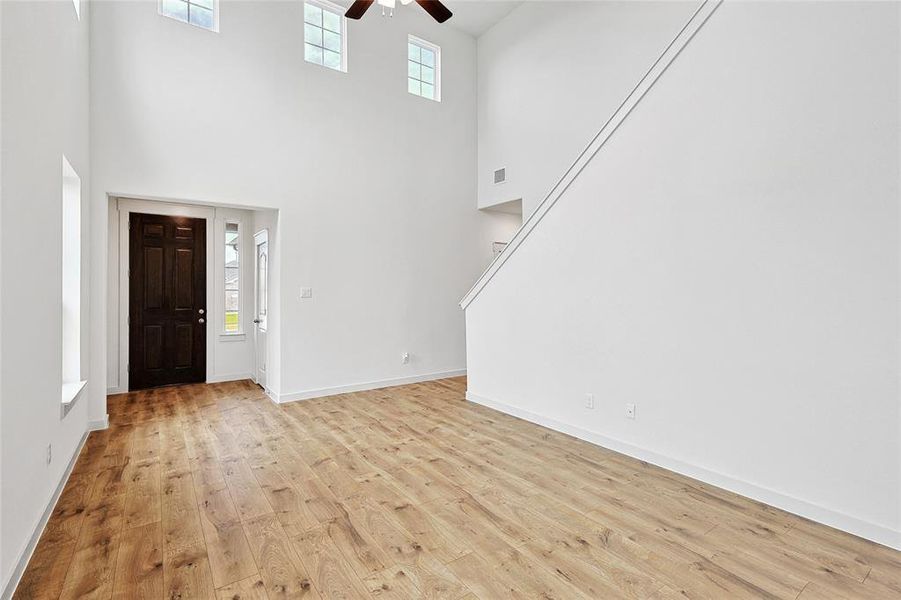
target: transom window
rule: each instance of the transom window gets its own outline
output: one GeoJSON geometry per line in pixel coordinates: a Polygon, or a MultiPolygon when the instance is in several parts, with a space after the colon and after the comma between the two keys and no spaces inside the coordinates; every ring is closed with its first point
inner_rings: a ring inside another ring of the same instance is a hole
{"type": "Polygon", "coordinates": [[[433,100],[440,101],[440,47],[411,35],[408,39],[408,91],[412,94],[433,100]]]}
{"type": "Polygon", "coordinates": [[[240,234],[239,224],[234,222],[225,222],[224,276],[225,282],[224,286],[225,294],[224,331],[228,334],[241,333],[240,310],[240,234]]]}
{"type": "Polygon", "coordinates": [[[218,0],[160,0],[159,11],[162,15],[212,31],[218,31],[218,0]]]}
{"type": "Polygon", "coordinates": [[[304,4],[304,53],[306,61],[327,67],[335,70],[346,71],[345,19],[343,15],[344,9],[325,0],[307,0],[304,4]]]}

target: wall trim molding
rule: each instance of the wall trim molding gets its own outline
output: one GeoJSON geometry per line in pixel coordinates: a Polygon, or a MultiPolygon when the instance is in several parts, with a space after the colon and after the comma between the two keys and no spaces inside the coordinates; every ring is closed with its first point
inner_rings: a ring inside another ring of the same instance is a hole
{"type": "Polygon", "coordinates": [[[102,419],[88,421],[87,426],[87,432],[103,430],[109,428],[109,415],[105,414],[102,419]]]}
{"type": "Polygon", "coordinates": [[[793,496],[649,450],[623,441],[501,402],[467,390],[466,399],[472,402],[625,455],[643,461],[688,477],[769,505],[785,511],[901,551],[901,531],[896,530],[800,499],[793,496]]]}
{"type": "Polygon", "coordinates": [[[244,380],[253,380],[254,378],[252,372],[238,372],[240,373],[235,373],[216,375],[207,378],[206,383],[219,383],[244,380]]]}
{"type": "Polygon", "coordinates": [[[264,392],[274,404],[279,404],[279,394],[271,388],[267,386],[264,386],[264,392]]]}
{"type": "Polygon", "coordinates": [[[90,432],[99,428],[93,426],[98,422],[88,422],[84,432],[56,488],[52,494],[41,516],[35,526],[32,534],[20,555],[0,596],[1,600],[8,600],[12,597],[36,548],[38,542],[45,529],[51,515],[72,472],[90,432]]]}
{"type": "Polygon", "coordinates": [[[277,394],[267,390],[273,401],[279,404],[359,391],[366,391],[435,380],[466,375],[466,369],[459,369],[402,377],[324,388],[306,390],[287,394],[277,394]]]}
{"type": "Polygon", "coordinates": [[[717,9],[723,0],[703,0],[700,5],[605,123],[562,176],[554,185],[537,207],[526,219],[505,248],[490,264],[472,287],[460,301],[461,308],[465,310],[552,208],[573,182],[612,136],[624,121],[717,9]]]}

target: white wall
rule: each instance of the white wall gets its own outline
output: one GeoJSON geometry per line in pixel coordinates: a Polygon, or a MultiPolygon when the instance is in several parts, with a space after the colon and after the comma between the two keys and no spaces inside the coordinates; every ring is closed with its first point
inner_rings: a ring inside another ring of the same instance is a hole
{"type": "Polygon", "coordinates": [[[696,2],[525,2],[478,40],[478,187],[480,208],[522,198],[524,217],[528,217],[669,42],[700,3],[696,2]],[[506,182],[498,186],[492,182],[495,169],[506,167],[506,182]]]}
{"type": "MultiPolygon", "coordinates": [[[[899,391],[899,19],[897,3],[724,3],[556,204],[466,311],[470,397],[882,542],[901,548],[901,444],[899,391]],[[637,419],[625,419],[625,403],[637,404],[637,419]],[[585,409],[584,393],[594,393],[597,409],[585,409]]],[[[611,15],[593,36],[602,40],[630,16],[611,15]]],[[[615,10],[647,14],[648,6],[621,5],[615,10]]],[[[596,60],[619,60],[619,52],[596,60]]],[[[570,40],[557,38],[564,51],[570,40]]]]}
{"type": "MultiPolygon", "coordinates": [[[[2,266],[2,217],[4,204],[2,200],[4,195],[2,183],[3,179],[3,128],[3,81],[2,72],[0,72],[0,285],[3,280],[2,275],[3,271],[2,266]]],[[[3,432],[3,380],[2,357],[2,343],[0,343],[0,432],[3,432]]],[[[5,553],[0,542],[0,589],[5,588],[6,578],[5,574],[7,569],[4,557],[5,553]]],[[[0,492],[0,541],[4,535],[3,498],[0,492]]],[[[2,442],[0,442],[0,489],[2,489],[3,475],[2,442]]],[[[2,293],[0,293],[0,340],[2,340],[2,322],[3,318],[2,303],[2,293]]],[[[3,10],[0,6],[0,36],[2,36],[3,26],[3,10]]],[[[3,44],[0,40],[0,69],[2,69],[3,53],[3,44]]]]}
{"type": "MultiPolygon", "coordinates": [[[[90,184],[88,102],[89,6],[83,4],[80,22],[70,0],[54,2],[0,2],[2,17],[0,78],[2,82],[2,155],[3,159],[2,200],[2,280],[0,284],[3,330],[0,353],[4,359],[0,368],[2,425],[0,433],[0,460],[2,464],[0,560],[0,588],[6,588],[88,425],[87,398],[79,398],[65,418],[61,418],[61,310],[62,155],[66,156],[82,180],[83,239],[87,240],[90,184]],[[46,464],[47,445],[52,444],[52,463],[46,464]]],[[[82,328],[83,373],[89,368],[90,327],[82,328]]],[[[87,284],[83,285],[82,322],[88,322],[87,284]]],[[[103,393],[103,380],[88,382],[92,391],[103,393]]],[[[86,250],[82,268],[84,282],[90,277],[86,250]]]]}
{"type": "MultiPolygon", "coordinates": [[[[477,242],[483,217],[475,209],[475,184],[472,175],[476,163],[475,42],[463,33],[436,24],[418,7],[401,7],[393,19],[382,19],[376,11],[349,25],[349,73],[331,71],[303,61],[301,2],[223,2],[218,35],[158,16],[156,2],[97,2],[92,41],[92,101],[93,203],[106,211],[106,192],[280,209],[281,297],[280,376],[269,383],[283,396],[360,383],[464,369],[464,326],[456,303],[491,257],[477,242]],[[408,32],[442,45],[442,103],[427,101],[406,93],[405,51],[408,32]],[[300,301],[300,287],[313,287],[313,299],[300,301]],[[411,365],[401,365],[401,353],[411,353],[411,365]]],[[[99,226],[95,236],[94,267],[105,274],[106,227],[99,226]]],[[[105,382],[106,348],[95,345],[95,369],[105,382]]],[[[96,298],[105,298],[106,282],[96,279],[96,298]]],[[[105,302],[96,301],[93,310],[105,315],[105,302]]],[[[96,397],[93,404],[102,412],[103,397],[96,397]]]]}

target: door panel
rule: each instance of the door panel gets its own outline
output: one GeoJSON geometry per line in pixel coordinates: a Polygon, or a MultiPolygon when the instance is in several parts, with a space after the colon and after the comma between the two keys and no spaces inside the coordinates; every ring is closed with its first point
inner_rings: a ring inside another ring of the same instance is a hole
{"type": "Polygon", "coordinates": [[[206,342],[204,313],[206,298],[206,221],[202,219],[131,213],[130,221],[129,389],[134,390],[163,385],[204,381],[206,369],[206,342]]]}
{"type": "Polygon", "coordinates": [[[163,328],[158,325],[152,325],[143,327],[144,335],[144,361],[143,368],[147,370],[156,370],[162,368],[163,342],[163,328]]]}
{"type": "Polygon", "coordinates": [[[162,299],[163,299],[164,278],[163,269],[163,249],[156,247],[144,247],[144,254],[145,277],[144,288],[144,309],[161,309],[163,305],[162,299]]]}
{"type": "Polygon", "coordinates": [[[193,269],[194,260],[193,251],[187,248],[175,248],[175,308],[178,310],[189,310],[193,308],[194,302],[193,280],[194,276],[193,269]]]}
{"type": "Polygon", "coordinates": [[[175,336],[176,340],[175,345],[176,352],[175,361],[175,366],[178,368],[190,367],[192,363],[193,345],[193,324],[179,324],[175,326],[175,336]]]}

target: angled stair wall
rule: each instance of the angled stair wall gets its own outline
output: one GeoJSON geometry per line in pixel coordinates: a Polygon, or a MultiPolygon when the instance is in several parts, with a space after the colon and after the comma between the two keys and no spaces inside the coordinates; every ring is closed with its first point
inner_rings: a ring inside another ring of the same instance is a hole
{"type": "Polygon", "coordinates": [[[898,5],[882,3],[707,3],[696,13],[636,88],[465,298],[469,398],[885,544],[901,548],[901,413],[899,409],[899,112],[898,5]],[[625,418],[625,404],[636,404],[636,420],[625,418]],[[596,409],[586,409],[585,393],[594,393],[596,409]]]}

